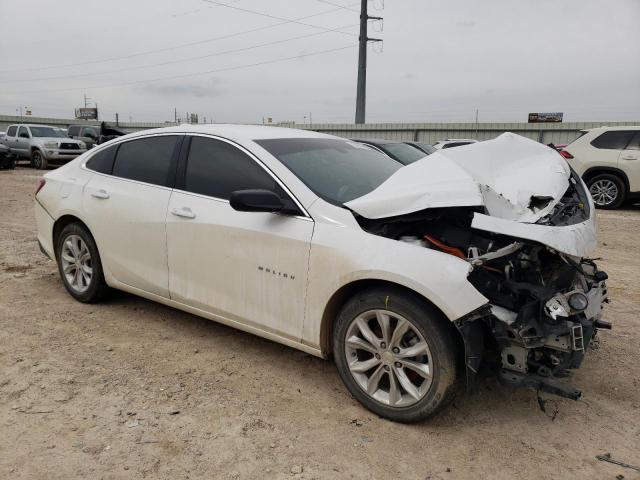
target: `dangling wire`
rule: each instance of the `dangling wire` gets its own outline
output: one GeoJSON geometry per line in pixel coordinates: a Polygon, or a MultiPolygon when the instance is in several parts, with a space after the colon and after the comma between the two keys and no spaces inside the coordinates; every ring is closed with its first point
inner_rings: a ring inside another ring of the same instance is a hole
{"type": "Polygon", "coordinates": [[[373,52],[379,54],[383,53],[383,46],[384,42],[382,41],[372,42],[372,48],[373,52]]]}
{"type": "Polygon", "coordinates": [[[377,1],[375,0],[373,0],[373,6],[374,10],[384,10],[384,0],[380,0],[380,7],[377,7],[377,1]]]}

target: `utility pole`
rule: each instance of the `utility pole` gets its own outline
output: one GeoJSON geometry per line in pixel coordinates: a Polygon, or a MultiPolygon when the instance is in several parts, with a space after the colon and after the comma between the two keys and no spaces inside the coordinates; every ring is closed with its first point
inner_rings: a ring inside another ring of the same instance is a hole
{"type": "Polygon", "coordinates": [[[475,130],[476,140],[478,136],[478,110],[476,107],[475,116],[475,130]]]}
{"type": "Polygon", "coordinates": [[[116,111],[115,116],[116,122],[116,126],[119,126],[119,115],[116,111]]]}
{"type": "Polygon", "coordinates": [[[178,122],[177,111],[177,107],[174,107],[174,122],[177,126],[178,122]]]}
{"type": "Polygon", "coordinates": [[[367,34],[368,19],[381,20],[381,17],[373,17],[368,15],[368,0],[361,0],[360,26],[359,45],[358,70],[357,83],[357,92],[355,122],[357,124],[365,124],[366,90],[366,79],[367,57],[367,45],[369,41],[379,42],[383,39],[369,38],[367,34]]]}

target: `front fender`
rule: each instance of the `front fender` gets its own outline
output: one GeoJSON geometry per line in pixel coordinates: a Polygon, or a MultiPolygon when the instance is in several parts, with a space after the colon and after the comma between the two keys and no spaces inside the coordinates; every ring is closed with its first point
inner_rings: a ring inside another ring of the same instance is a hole
{"type": "Polygon", "coordinates": [[[362,280],[380,280],[400,285],[416,292],[435,305],[452,321],[464,316],[487,303],[488,299],[478,292],[467,279],[471,267],[466,261],[442,252],[419,246],[366,233],[362,229],[317,222],[314,231],[309,262],[308,287],[303,337],[304,342],[313,345],[320,345],[321,326],[324,310],[335,293],[347,284],[362,280]]]}

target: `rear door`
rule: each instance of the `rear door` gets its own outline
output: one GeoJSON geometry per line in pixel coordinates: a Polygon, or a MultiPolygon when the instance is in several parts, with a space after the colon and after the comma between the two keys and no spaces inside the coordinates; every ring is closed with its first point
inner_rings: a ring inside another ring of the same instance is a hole
{"type": "Polygon", "coordinates": [[[621,153],[630,142],[635,133],[634,131],[626,130],[610,130],[604,132],[589,142],[592,148],[588,154],[586,160],[586,168],[597,166],[607,166],[619,168],[619,161],[621,153]]]}
{"type": "Polygon", "coordinates": [[[165,227],[167,208],[174,180],[179,150],[184,134],[169,135],[154,135],[127,141],[98,151],[87,162],[86,167],[96,172],[85,187],[83,198],[83,207],[98,246],[104,266],[117,281],[144,291],[168,298],[168,278],[166,232],[165,227]]]}
{"type": "Polygon", "coordinates": [[[637,130],[632,138],[620,155],[618,163],[619,168],[625,172],[629,180],[630,188],[630,192],[640,192],[640,130],[637,130]]]}
{"type": "Polygon", "coordinates": [[[15,149],[20,156],[27,157],[31,154],[29,152],[30,148],[31,134],[29,130],[26,126],[20,126],[18,130],[18,134],[16,139],[15,146],[11,149],[15,149]]]}
{"type": "Polygon", "coordinates": [[[283,197],[293,198],[265,166],[245,150],[226,140],[204,136],[193,136],[181,164],[175,189],[171,197],[167,219],[169,282],[172,299],[235,322],[255,327],[289,339],[300,340],[303,325],[310,243],[314,222],[300,210],[298,216],[261,212],[240,212],[233,209],[228,202],[231,191],[247,189],[268,189],[283,197]]]}

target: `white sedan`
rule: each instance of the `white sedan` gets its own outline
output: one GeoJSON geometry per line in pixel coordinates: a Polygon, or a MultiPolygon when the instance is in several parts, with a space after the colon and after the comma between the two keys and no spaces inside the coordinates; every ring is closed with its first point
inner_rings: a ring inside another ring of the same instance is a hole
{"type": "Polygon", "coordinates": [[[580,365],[587,346],[597,329],[610,327],[600,316],[606,296],[606,274],[585,257],[595,246],[594,206],[582,183],[556,151],[511,133],[461,149],[442,150],[406,166],[361,144],[328,135],[283,128],[229,125],[183,126],[133,133],[99,146],[42,178],[34,202],[41,251],[57,262],[62,282],[72,297],[83,302],[98,302],[113,287],[244,330],[324,358],[332,355],[346,387],[365,406],[381,416],[409,423],[435,414],[450,402],[460,385],[471,384],[480,367],[493,368],[502,381],[577,398],[581,392],[555,378],[580,365]]]}

